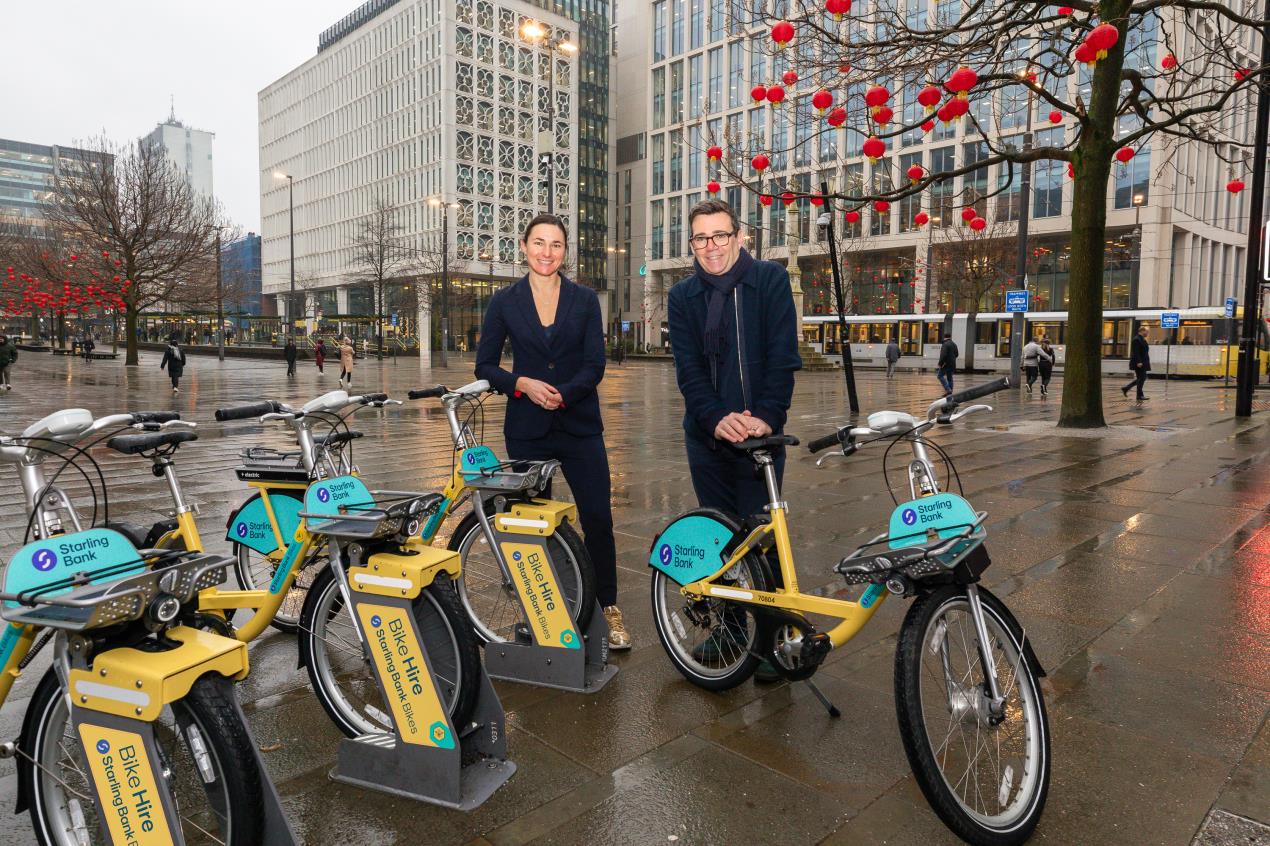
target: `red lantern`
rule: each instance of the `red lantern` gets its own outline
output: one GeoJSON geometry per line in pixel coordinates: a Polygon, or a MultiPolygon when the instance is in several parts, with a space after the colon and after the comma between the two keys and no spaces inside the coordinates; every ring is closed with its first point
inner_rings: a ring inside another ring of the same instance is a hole
{"type": "Polygon", "coordinates": [[[890,92],[884,86],[875,85],[866,90],[865,97],[866,105],[871,109],[876,109],[886,104],[890,98],[890,92]]]}
{"type": "Polygon", "coordinates": [[[1161,60],[1161,66],[1165,71],[1170,71],[1176,68],[1178,63],[1176,57],[1172,54],[1166,54],[1161,60]]]}
{"type": "Polygon", "coordinates": [[[706,188],[707,192],[711,194],[718,194],[721,188],[720,184],[716,181],[711,181],[707,183],[706,188]]]}
{"type": "Polygon", "coordinates": [[[831,93],[825,90],[820,90],[814,94],[811,101],[813,106],[818,112],[823,113],[831,107],[833,102],[833,97],[831,93]]]}
{"type": "Polygon", "coordinates": [[[1120,36],[1118,30],[1113,24],[1103,23],[1093,29],[1086,38],[1086,42],[1096,51],[1096,59],[1106,58],[1107,53],[1119,40],[1120,36]]]}
{"type": "Polygon", "coordinates": [[[961,215],[963,221],[968,223],[979,216],[973,207],[967,207],[962,210],[961,215]]]}
{"type": "Polygon", "coordinates": [[[918,164],[914,164],[908,168],[907,175],[911,181],[915,183],[920,181],[924,175],[924,170],[922,166],[918,164]]]}
{"type": "Polygon", "coordinates": [[[1061,112],[1057,110],[1052,110],[1049,114],[1048,118],[1051,123],[1056,124],[1061,123],[1063,118],[1061,112]]]}
{"type": "Polygon", "coordinates": [[[770,166],[770,159],[764,154],[759,154],[754,156],[751,163],[753,168],[761,173],[770,166]]]}
{"type": "Polygon", "coordinates": [[[1245,183],[1241,180],[1237,178],[1227,183],[1226,190],[1235,195],[1245,189],[1245,183]]]}
{"type": "Polygon", "coordinates": [[[767,90],[765,86],[759,85],[751,89],[751,97],[757,104],[765,101],[767,94],[767,90]]]}
{"type": "Polygon", "coordinates": [[[1133,148],[1125,146],[1116,151],[1115,158],[1122,163],[1128,163],[1135,155],[1133,148]]]}
{"type": "Polygon", "coordinates": [[[772,205],[773,199],[770,195],[760,195],[759,200],[760,204],[767,207],[772,205]]]}
{"type": "Polygon", "coordinates": [[[1062,16],[1071,16],[1073,13],[1073,8],[1068,6],[1059,6],[1058,9],[1058,14],[1062,16]]]}
{"type": "Polygon", "coordinates": [[[978,81],[977,72],[963,65],[953,72],[945,83],[945,88],[959,97],[965,97],[978,81]]]}
{"type": "Polygon", "coordinates": [[[875,210],[880,214],[884,214],[889,212],[890,205],[889,201],[879,200],[874,203],[875,210]]]}
{"type": "Polygon", "coordinates": [[[886,147],[885,143],[876,137],[870,137],[862,144],[862,153],[874,163],[886,154],[886,147]]]}
{"type": "Polygon", "coordinates": [[[926,120],[921,126],[924,133],[928,133],[932,131],[935,127],[935,122],[930,120],[926,120]]]}
{"type": "Polygon", "coordinates": [[[950,107],[951,105],[951,101],[940,106],[936,113],[936,116],[942,123],[947,124],[952,121],[955,117],[950,107]]]}
{"type": "Polygon", "coordinates": [[[1241,82],[1253,75],[1251,71],[1246,69],[1237,69],[1234,73],[1234,78],[1236,82],[1241,82]]]}
{"type": "Polygon", "coordinates": [[[847,114],[845,109],[841,107],[835,107],[829,114],[826,119],[831,126],[838,127],[842,126],[845,122],[847,118],[847,114]]]}
{"type": "Polygon", "coordinates": [[[860,212],[853,210],[845,213],[845,219],[848,224],[854,224],[859,222],[861,218],[860,212]]]}
{"type": "Polygon", "coordinates": [[[785,99],[785,91],[783,87],[777,86],[773,86],[767,90],[767,100],[774,106],[778,105],[785,99]]]}
{"type": "Polygon", "coordinates": [[[835,20],[840,20],[846,14],[850,12],[852,0],[826,0],[825,7],[827,12],[833,16],[835,20]]]}
{"type": "Polygon", "coordinates": [[[918,103],[924,107],[928,113],[934,110],[937,106],[941,98],[941,94],[938,88],[934,85],[927,85],[918,92],[917,99],[918,103]]]}
{"type": "Polygon", "coordinates": [[[819,195],[814,195],[810,197],[810,203],[814,206],[818,207],[823,206],[824,202],[824,198],[819,195]]]}
{"type": "Polygon", "coordinates": [[[849,74],[852,68],[850,64],[843,62],[845,63],[840,63],[839,68],[840,73],[845,74],[849,74]]]}
{"type": "Polygon", "coordinates": [[[1074,60],[1081,63],[1092,65],[1096,64],[1097,60],[1096,50],[1087,42],[1082,42],[1076,49],[1073,54],[1074,60]]]}
{"type": "Polygon", "coordinates": [[[872,118],[879,126],[884,128],[894,118],[894,111],[889,107],[883,106],[874,110],[872,114],[872,118]]]}
{"type": "Polygon", "coordinates": [[[986,226],[986,220],[980,217],[977,217],[969,222],[970,228],[976,232],[984,230],[986,226]]]}
{"type": "Polygon", "coordinates": [[[949,112],[953,119],[959,118],[967,114],[969,110],[969,100],[961,97],[957,97],[950,100],[947,104],[949,112]]]}
{"type": "Polygon", "coordinates": [[[925,226],[929,221],[929,215],[924,212],[918,212],[914,218],[914,223],[918,226],[925,226]]]}
{"type": "Polygon", "coordinates": [[[721,159],[723,154],[721,147],[717,146],[711,146],[707,151],[707,158],[713,161],[717,161],[721,159]]]}
{"type": "Polygon", "coordinates": [[[793,40],[795,34],[793,25],[786,21],[782,20],[774,24],[771,29],[771,38],[780,48],[784,48],[787,44],[793,40]]]}
{"type": "Polygon", "coordinates": [[[795,195],[790,192],[785,192],[781,195],[781,199],[785,206],[788,207],[794,203],[796,199],[795,195]]]}
{"type": "Polygon", "coordinates": [[[787,86],[792,86],[796,84],[799,78],[797,72],[791,69],[786,71],[782,76],[783,83],[787,86]]]}
{"type": "Polygon", "coordinates": [[[1072,163],[1068,163],[1067,168],[1067,173],[1068,177],[1073,179],[1075,178],[1074,171],[1074,166],[1072,163]]]}

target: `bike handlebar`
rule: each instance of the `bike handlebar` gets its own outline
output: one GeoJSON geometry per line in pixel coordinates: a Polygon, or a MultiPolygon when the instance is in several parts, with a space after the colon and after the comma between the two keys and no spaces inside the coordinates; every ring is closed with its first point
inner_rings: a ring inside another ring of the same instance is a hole
{"type": "Polygon", "coordinates": [[[830,447],[841,443],[840,433],[845,430],[838,430],[835,433],[819,438],[808,443],[807,448],[811,453],[816,453],[830,447]]]}
{"type": "Polygon", "coordinates": [[[998,380],[964,390],[944,398],[940,407],[944,411],[950,411],[960,404],[995,393],[1010,387],[1009,377],[1003,377],[998,380]]]}
{"type": "Polygon", "coordinates": [[[414,400],[428,398],[437,398],[441,397],[449,391],[444,385],[436,385],[432,387],[423,389],[410,390],[407,395],[409,399],[414,400]]]}
{"type": "Polygon", "coordinates": [[[131,413],[135,423],[165,423],[177,420],[180,420],[180,413],[172,411],[140,411],[131,413]]]}
{"type": "Polygon", "coordinates": [[[257,418],[266,414],[279,412],[281,408],[281,404],[275,401],[265,401],[240,406],[218,409],[214,413],[215,420],[221,422],[257,418]]]}
{"type": "Polygon", "coordinates": [[[366,394],[354,399],[364,404],[379,402],[384,402],[388,400],[388,395],[385,393],[376,393],[372,394],[366,394]]]}

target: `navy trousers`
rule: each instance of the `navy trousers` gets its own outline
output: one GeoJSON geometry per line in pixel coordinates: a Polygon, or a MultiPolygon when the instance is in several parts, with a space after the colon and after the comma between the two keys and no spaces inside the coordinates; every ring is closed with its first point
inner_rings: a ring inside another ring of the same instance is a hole
{"type": "MultiPolygon", "coordinates": [[[[510,460],[558,460],[577,507],[585,544],[594,569],[596,595],[601,607],[615,606],[617,599],[616,555],[611,504],[611,482],[607,452],[602,435],[575,436],[556,429],[543,438],[526,440],[505,438],[510,460]]],[[[550,495],[549,487],[545,494],[550,495]]]]}
{"type": "MultiPolygon", "coordinates": [[[[753,515],[762,515],[770,500],[760,468],[745,453],[718,442],[714,449],[709,442],[688,435],[685,440],[692,483],[700,506],[719,509],[744,519],[753,515]]],[[[770,574],[778,586],[782,583],[777,556],[774,550],[767,555],[770,574]]],[[[778,486],[782,483],[785,456],[783,448],[774,458],[778,486]]]]}

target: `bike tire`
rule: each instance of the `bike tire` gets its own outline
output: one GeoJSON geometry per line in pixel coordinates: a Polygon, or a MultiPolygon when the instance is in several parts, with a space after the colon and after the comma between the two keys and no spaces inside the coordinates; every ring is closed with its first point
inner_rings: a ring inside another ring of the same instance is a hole
{"type": "MultiPolygon", "coordinates": [[[[460,599],[478,638],[484,643],[506,642],[517,624],[526,624],[527,620],[515,593],[492,555],[476,514],[474,509],[464,517],[451,537],[448,548],[460,554],[462,569],[456,584],[460,599]]],[[[563,522],[547,540],[547,548],[572,620],[578,632],[585,634],[595,608],[594,569],[582,538],[570,524],[563,522]]]]}
{"type": "MultiPolygon", "coordinates": [[[[341,732],[349,737],[392,731],[392,720],[370,660],[361,646],[352,616],[345,607],[332,571],[328,566],[317,575],[308,593],[300,624],[300,659],[321,705],[341,732]]],[[[460,733],[470,719],[479,690],[481,670],[479,646],[450,577],[440,572],[413,602],[414,619],[438,682],[437,690],[452,723],[460,733]]]]}
{"type": "MultiPolygon", "coordinates": [[[[308,590],[319,567],[325,567],[327,557],[319,550],[315,550],[303,561],[299,563],[296,578],[270,624],[274,628],[285,633],[294,633],[298,630],[299,616],[308,590]]],[[[238,583],[243,590],[268,590],[279,561],[267,558],[249,547],[235,542],[233,546],[234,570],[238,583]]],[[[284,496],[303,502],[303,493],[283,489],[269,492],[271,497],[284,496]]]]}
{"type": "MultiPolygon", "coordinates": [[[[682,595],[679,584],[658,570],[654,570],[651,589],[654,624],[663,647],[677,670],[692,683],[707,690],[718,691],[728,690],[742,683],[752,675],[760,663],[759,653],[770,630],[749,606],[714,597],[692,601],[682,595]],[[689,638],[689,631],[703,636],[689,638]]],[[[768,591],[770,581],[765,560],[760,554],[749,553],[719,582],[759,591],[768,591]]],[[[712,509],[700,509],[681,516],[700,515],[720,521],[734,534],[740,530],[740,523],[733,517],[712,509]]]]}
{"type": "MultiPolygon", "coordinates": [[[[173,786],[181,819],[168,821],[175,827],[179,825],[188,846],[222,843],[232,846],[254,846],[264,841],[263,779],[246,729],[233,702],[234,690],[231,680],[211,673],[197,680],[185,697],[166,708],[163,716],[170,717],[171,727],[162,721],[155,727],[156,740],[173,774],[173,786]],[[205,755],[198,756],[190,750],[201,745],[205,755]],[[196,756],[208,765],[203,770],[198,766],[196,756]]],[[[50,669],[40,681],[29,705],[19,743],[23,753],[18,760],[19,796],[25,796],[35,833],[41,846],[80,846],[80,831],[94,844],[107,844],[111,841],[91,803],[84,803],[73,795],[75,790],[91,796],[93,791],[83,776],[87,764],[78,738],[70,724],[65,698],[55,673],[50,669]],[[56,774],[65,772],[64,780],[79,779],[69,795],[56,774]],[[82,756],[66,766],[68,754],[82,756]],[[76,818],[84,824],[76,831],[76,818]]]]}
{"type": "Polygon", "coordinates": [[[997,726],[987,725],[971,706],[954,707],[953,702],[978,702],[986,684],[965,587],[948,585],[918,598],[909,609],[900,632],[895,665],[895,696],[900,732],[908,760],[923,794],[942,821],[961,838],[977,846],[1011,846],[1027,841],[1039,822],[1046,801],[1050,779],[1050,737],[1048,719],[1032,655],[1023,642],[1023,630],[1005,605],[985,588],[978,588],[1005,702],[1006,721],[997,726]],[[966,723],[974,726],[973,755],[958,777],[958,759],[968,752],[970,743],[953,742],[955,732],[966,723]],[[980,772],[990,794],[996,789],[996,797],[981,795],[980,772]],[[982,736],[993,738],[983,745],[986,759],[979,761],[982,736]],[[968,794],[973,784],[975,796],[963,796],[958,790],[963,783],[968,794]],[[970,807],[975,799],[985,802],[985,807],[970,807]],[[1014,766],[1021,767],[1016,789],[1014,766]],[[1003,742],[1007,759],[1000,758],[1003,742]],[[997,812],[988,811],[994,799],[997,812]]]}

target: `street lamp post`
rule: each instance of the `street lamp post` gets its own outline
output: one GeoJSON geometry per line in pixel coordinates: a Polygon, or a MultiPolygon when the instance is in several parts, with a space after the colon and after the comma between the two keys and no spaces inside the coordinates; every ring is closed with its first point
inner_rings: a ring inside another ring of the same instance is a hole
{"type": "Polygon", "coordinates": [[[618,349],[624,351],[623,302],[621,296],[621,276],[619,270],[619,256],[626,253],[625,248],[606,247],[613,262],[614,272],[614,311],[616,316],[614,322],[614,334],[617,339],[618,349]]]}
{"type": "MultiPolygon", "coordinates": [[[[1026,290],[1028,286],[1026,277],[1027,265],[1028,229],[1031,200],[1030,194],[1031,166],[1029,161],[1024,161],[1021,166],[1020,199],[1016,269],[1016,280],[1026,290]]],[[[1021,382],[1023,337],[1025,330],[1025,315],[1021,312],[1015,312],[1012,318],[1011,335],[1011,385],[1017,389],[1021,382]]],[[[1033,91],[1032,73],[1026,69],[1020,72],[1020,77],[1028,89],[1026,126],[1023,141],[1023,151],[1025,155],[1032,149],[1033,91]]]]}
{"type": "Polygon", "coordinates": [[[932,282],[933,270],[933,233],[936,226],[941,222],[941,217],[937,215],[930,215],[928,222],[928,240],[925,265],[925,290],[923,304],[923,313],[931,313],[932,282]]]}
{"type": "Polygon", "coordinates": [[[546,49],[548,54],[548,98],[547,109],[548,127],[546,131],[538,133],[539,145],[545,152],[540,153],[539,164],[545,164],[547,169],[547,212],[554,215],[554,151],[555,147],[554,120],[554,88],[555,68],[554,59],[557,52],[572,54],[577,52],[578,47],[566,38],[554,40],[548,39],[547,27],[531,19],[523,25],[520,31],[521,37],[546,49]]]}
{"type": "Polygon", "coordinates": [[[217,314],[218,359],[221,363],[225,360],[224,337],[223,296],[223,288],[221,258],[221,232],[223,227],[216,227],[216,239],[215,243],[216,257],[216,280],[217,314]]]}
{"type": "Polygon", "coordinates": [[[274,172],[274,178],[286,178],[288,186],[289,210],[290,273],[290,282],[289,293],[286,304],[284,319],[286,323],[286,334],[291,334],[292,313],[294,305],[295,283],[294,216],[293,189],[293,179],[292,175],[280,172],[274,172]]]}
{"type": "Polygon", "coordinates": [[[449,281],[449,265],[448,261],[449,247],[449,209],[458,205],[444,202],[441,198],[433,197],[428,199],[429,206],[440,207],[442,214],[442,237],[441,250],[442,260],[441,315],[440,319],[441,337],[440,363],[443,368],[448,366],[448,353],[449,281]]]}

